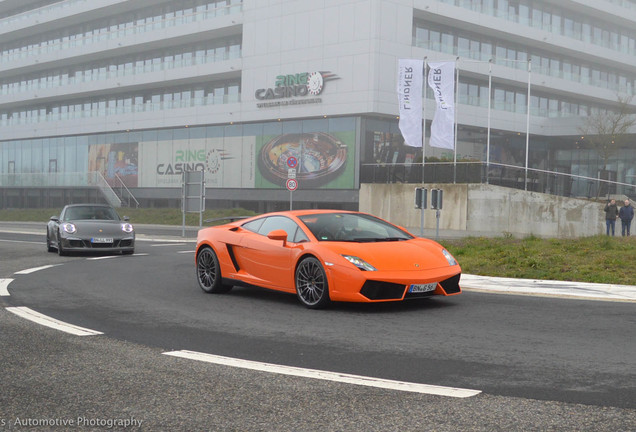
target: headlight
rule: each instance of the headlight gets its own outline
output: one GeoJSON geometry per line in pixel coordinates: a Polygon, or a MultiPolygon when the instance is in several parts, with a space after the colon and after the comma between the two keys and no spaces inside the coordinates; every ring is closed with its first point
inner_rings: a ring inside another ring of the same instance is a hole
{"type": "Polygon", "coordinates": [[[376,268],[375,268],[371,265],[359,257],[346,255],[342,255],[344,258],[357,267],[361,270],[366,271],[376,271],[376,268]]]}
{"type": "Polygon", "coordinates": [[[457,261],[454,258],[447,250],[443,249],[442,248],[442,252],[444,256],[447,260],[449,264],[450,265],[452,266],[457,265],[457,261]]]}
{"type": "Polygon", "coordinates": [[[128,233],[132,233],[134,230],[132,224],[128,223],[123,223],[121,224],[121,228],[124,232],[128,233]]]}
{"type": "Polygon", "coordinates": [[[66,222],[68,223],[62,223],[62,229],[66,232],[71,234],[76,232],[76,227],[74,224],[66,222]]]}

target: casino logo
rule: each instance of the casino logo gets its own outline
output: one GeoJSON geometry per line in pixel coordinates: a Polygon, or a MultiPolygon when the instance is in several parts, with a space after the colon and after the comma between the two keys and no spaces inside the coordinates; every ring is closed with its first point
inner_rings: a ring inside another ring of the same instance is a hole
{"type": "Polygon", "coordinates": [[[331,80],[340,79],[337,75],[327,71],[307,72],[277,76],[274,87],[272,88],[263,88],[255,90],[255,98],[258,100],[271,100],[295,97],[312,96],[316,96],[322,93],[325,83],[331,80]]]}
{"type": "Polygon", "coordinates": [[[217,173],[221,167],[222,161],[230,159],[234,159],[229,152],[225,151],[221,149],[213,149],[207,152],[206,159],[206,171],[212,174],[217,173]]]}

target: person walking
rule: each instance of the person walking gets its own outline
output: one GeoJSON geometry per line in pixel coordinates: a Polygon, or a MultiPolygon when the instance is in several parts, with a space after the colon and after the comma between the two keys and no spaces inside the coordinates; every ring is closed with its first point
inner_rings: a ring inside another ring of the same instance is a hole
{"type": "Polygon", "coordinates": [[[621,220],[622,236],[630,236],[630,230],[631,222],[634,217],[634,208],[630,204],[629,198],[624,201],[624,206],[620,208],[619,213],[619,217],[621,220]]]}
{"type": "Polygon", "coordinates": [[[611,230],[611,235],[614,236],[615,234],[615,224],[618,217],[618,210],[615,199],[611,199],[606,205],[604,209],[606,216],[606,235],[609,236],[610,234],[610,228],[611,230]]]}

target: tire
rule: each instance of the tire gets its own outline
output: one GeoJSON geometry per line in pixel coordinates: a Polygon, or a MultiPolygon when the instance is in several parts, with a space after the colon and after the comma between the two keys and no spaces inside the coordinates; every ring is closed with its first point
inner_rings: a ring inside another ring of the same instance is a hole
{"type": "Polygon", "coordinates": [[[225,285],[222,283],[222,279],[219,262],[217,256],[211,247],[204,247],[198,251],[196,262],[196,272],[198,284],[205,293],[224,293],[230,291],[232,287],[231,285],[225,285]]]}
{"type": "Polygon", "coordinates": [[[325,308],[330,302],[329,291],[327,277],[323,267],[318,259],[314,257],[307,257],[301,261],[297,267],[295,274],[295,283],[297,295],[302,304],[308,308],[313,309],[325,308]]]}
{"type": "Polygon", "coordinates": [[[62,241],[58,239],[57,250],[59,256],[65,256],[69,254],[63,249],[61,242],[62,241]]]}

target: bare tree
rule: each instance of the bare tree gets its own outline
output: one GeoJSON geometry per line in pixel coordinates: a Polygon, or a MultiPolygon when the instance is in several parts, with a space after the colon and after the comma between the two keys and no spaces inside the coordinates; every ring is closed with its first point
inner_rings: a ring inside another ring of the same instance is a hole
{"type": "MultiPolygon", "coordinates": [[[[600,110],[589,115],[586,119],[585,123],[580,129],[583,136],[581,143],[586,147],[595,150],[599,157],[603,162],[603,170],[607,171],[609,161],[627,142],[630,128],[636,124],[636,116],[634,116],[634,109],[631,104],[632,96],[617,96],[617,97],[617,108],[614,110],[600,110]]],[[[597,190],[597,200],[600,193],[600,186],[597,190]]]]}

